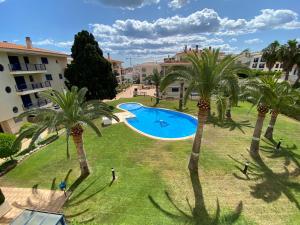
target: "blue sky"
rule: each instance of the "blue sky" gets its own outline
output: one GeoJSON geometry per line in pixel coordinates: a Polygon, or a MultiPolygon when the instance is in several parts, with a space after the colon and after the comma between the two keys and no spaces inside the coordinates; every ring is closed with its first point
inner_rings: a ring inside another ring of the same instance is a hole
{"type": "Polygon", "coordinates": [[[35,47],[57,50],[69,53],[74,36],[78,31],[85,29],[93,33],[105,53],[110,52],[113,58],[123,60],[127,66],[129,61],[127,58],[132,57],[134,63],[159,60],[180,50],[187,44],[191,48],[197,44],[201,47],[213,46],[218,47],[227,52],[238,52],[247,48],[253,51],[260,50],[275,39],[283,43],[290,39],[300,39],[300,7],[299,0],[188,0],[42,0],[0,0],[0,40],[24,44],[25,36],[30,36],[35,47]]]}

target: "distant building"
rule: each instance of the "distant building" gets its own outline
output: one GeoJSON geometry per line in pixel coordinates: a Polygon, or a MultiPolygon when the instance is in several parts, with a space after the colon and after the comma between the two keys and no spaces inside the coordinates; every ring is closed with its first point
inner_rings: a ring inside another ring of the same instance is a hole
{"type": "Polygon", "coordinates": [[[64,90],[64,73],[67,63],[67,55],[63,53],[33,47],[30,38],[26,37],[26,46],[5,42],[0,42],[0,132],[14,133],[18,132],[23,121],[16,117],[21,113],[27,110],[38,107],[46,107],[51,105],[50,100],[42,98],[39,94],[42,91],[53,89],[60,91],[64,90]]]}
{"type": "Polygon", "coordinates": [[[111,63],[112,67],[112,71],[117,74],[120,75],[122,74],[122,68],[123,70],[122,65],[123,61],[116,60],[111,58],[109,53],[108,52],[107,57],[106,59],[111,63]]]}
{"type": "Polygon", "coordinates": [[[134,80],[140,80],[138,81],[142,84],[146,84],[147,82],[146,78],[151,75],[153,74],[154,69],[158,70],[159,73],[161,71],[161,67],[159,63],[155,62],[146,62],[144,63],[135,65],[133,68],[134,80]]]}

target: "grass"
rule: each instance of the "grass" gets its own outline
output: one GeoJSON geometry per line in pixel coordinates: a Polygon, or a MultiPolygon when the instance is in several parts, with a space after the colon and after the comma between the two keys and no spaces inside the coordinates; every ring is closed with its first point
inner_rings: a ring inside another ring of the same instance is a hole
{"type": "MultiPolygon", "coordinates": [[[[207,220],[196,223],[191,214],[188,202],[193,204],[193,195],[187,167],[192,141],[161,141],[147,138],[133,131],[122,123],[102,129],[103,137],[99,138],[89,129],[85,129],[84,142],[92,173],[89,177],[82,182],[64,208],[64,212],[73,225],[85,221],[90,224],[208,224],[207,220]],[[115,168],[118,178],[110,187],[111,175],[111,167],[115,168]]],[[[298,146],[300,146],[300,123],[283,115],[279,116],[274,135],[275,140],[283,139],[282,150],[277,153],[273,151],[275,145],[265,140],[261,141],[261,150],[262,160],[253,161],[248,156],[247,148],[249,147],[256,117],[256,110],[249,111],[250,107],[249,103],[240,103],[239,107],[234,108],[232,114],[235,122],[222,124],[213,119],[205,128],[203,146],[200,158],[200,178],[206,207],[210,217],[214,219],[217,209],[217,202],[219,202],[221,214],[218,224],[232,224],[234,219],[238,220],[233,224],[300,224],[298,203],[300,201],[299,168],[300,152],[298,146]],[[246,160],[251,160],[250,173],[248,179],[240,172],[246,160]],[[242,215],[235,213],[236,211],[240,211],[242,215]]],[[[41,151],[34,154],[0,179],[1,185],[6,186],[28,187],[37,186],[43,188],[57,187],[59,182],[65,178],[71,168],[68,185],[72,184],[79,175],[79,168],[73,143],[71,147],[72,158],[69,162],[66,158],[66,148],[65,139],[62,135],[58,140],[50,144],[41,151]]],[[[154,105],[154,100],[148,97],[137,97],[109,102],[113,107],[122,102],[136,101],[149,106],[154,105]]],[[[161,101],[158,107],[177,109],[178,101],[161,101]]],[[[187,104],[185,112],[197,115],[196,103],[192,101],[187,104]]],[[[269,115],[265,121],[265,129],[269,120],[269,115]]]]}

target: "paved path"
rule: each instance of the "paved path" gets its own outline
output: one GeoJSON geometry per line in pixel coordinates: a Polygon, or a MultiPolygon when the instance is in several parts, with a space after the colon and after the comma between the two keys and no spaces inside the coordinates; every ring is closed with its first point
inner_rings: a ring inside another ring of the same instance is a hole
{"type": "Polygon", "coordinates": [[[0,225],[9,224],[11,220],[18,216],[24,209],[30,209],[43,211],[54,212],[59,212],[64,204],[67,198],[65,196],[62,191],[45,190],[41,189],[31,188],[15,188],[1,187],[6,199],[12,208],[4,217],[0,218],[0,225]]]}

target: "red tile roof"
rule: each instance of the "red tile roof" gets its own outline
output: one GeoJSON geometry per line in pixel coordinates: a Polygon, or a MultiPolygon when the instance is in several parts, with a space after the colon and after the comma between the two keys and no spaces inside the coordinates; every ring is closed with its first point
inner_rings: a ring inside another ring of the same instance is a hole
{"type": "Polygon", "coordinates": [[[67,54],[59,52],[49,50],[45,49],[37,48],[31,47],[33,48],[28,48],[25,46],[12,43],[4,42],[0,42],[0,50],[3,49],[12,49],[31,52],[37,53],[52,54],[63,56],[68,56],[67,54]]]}

